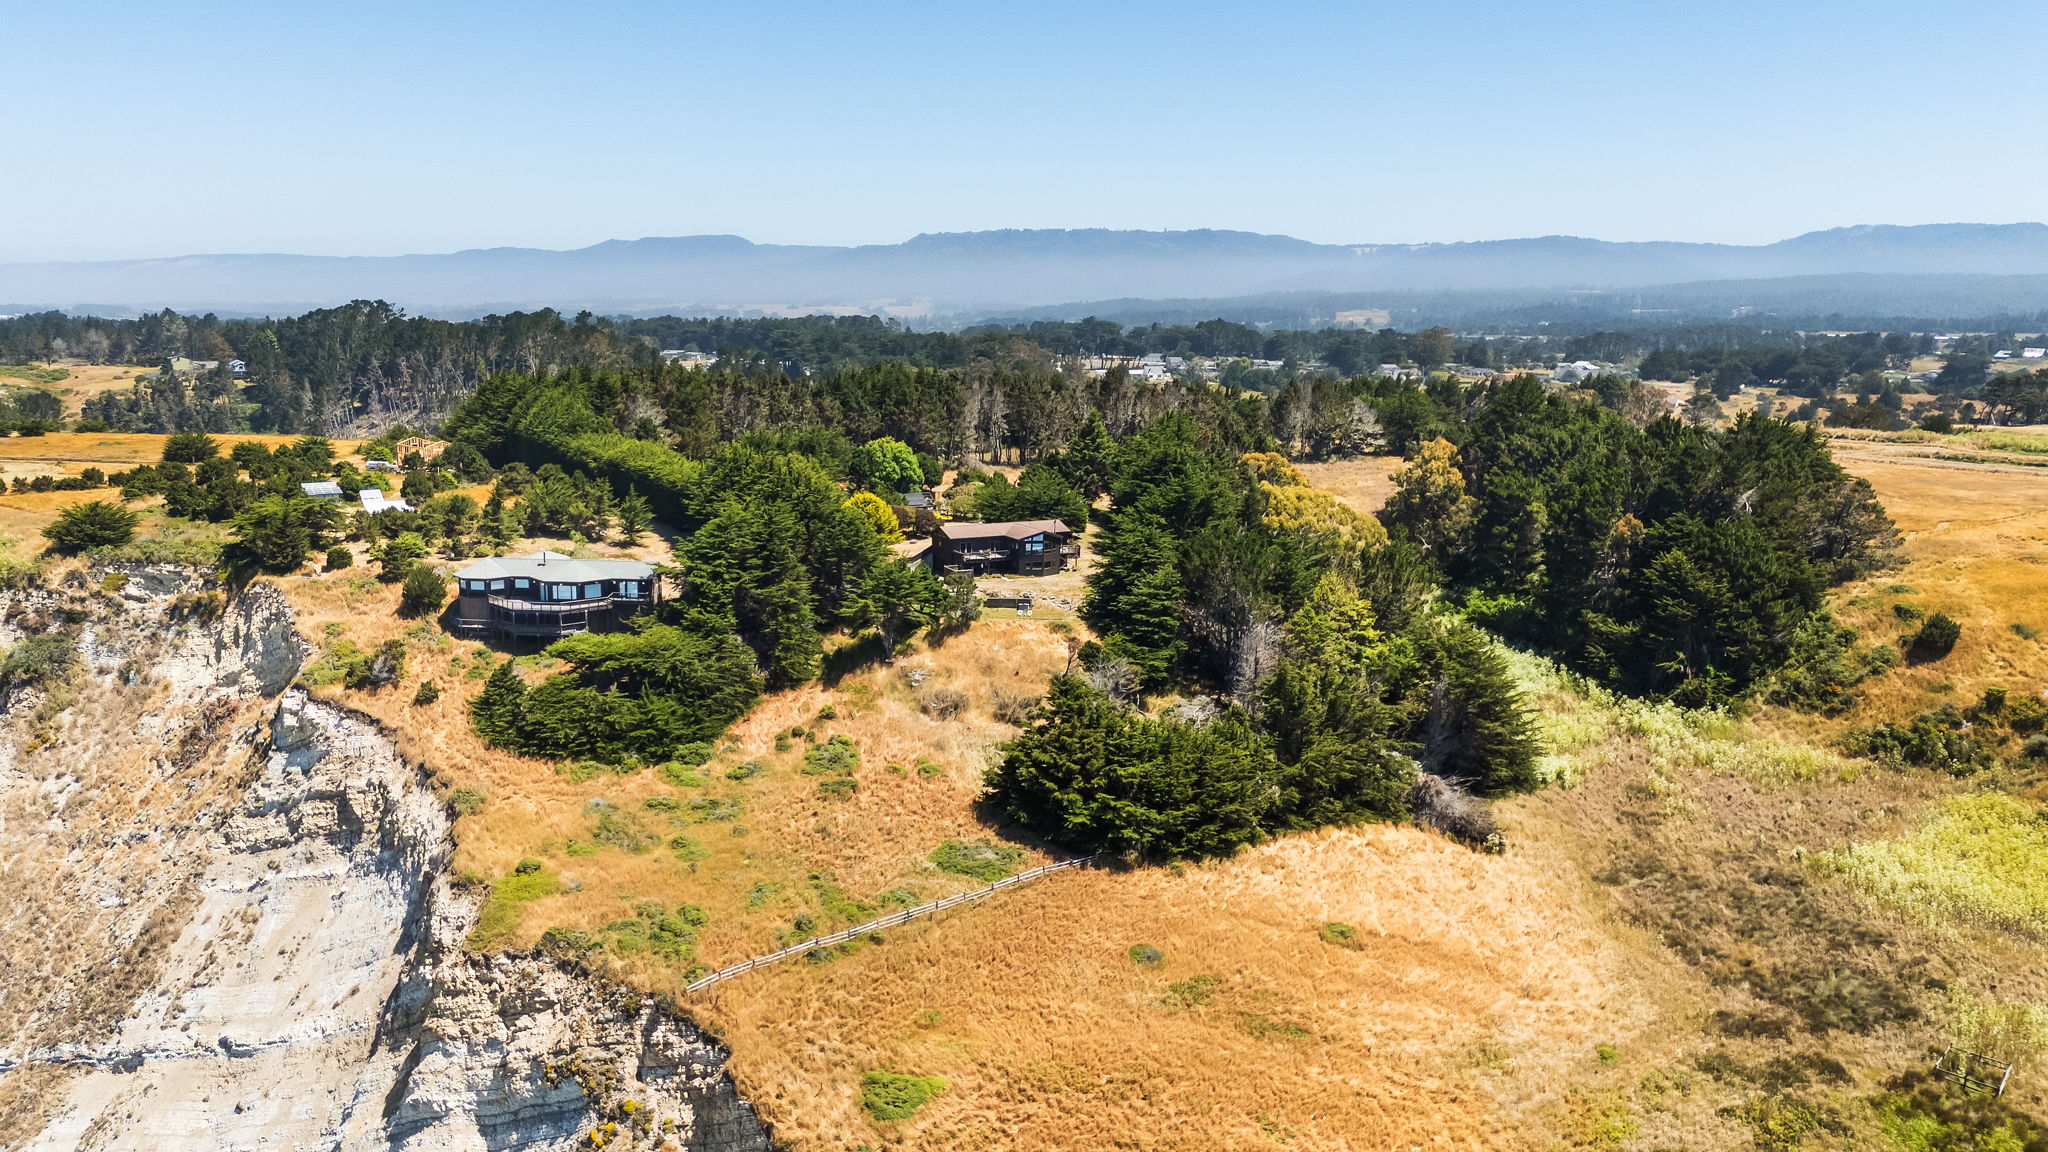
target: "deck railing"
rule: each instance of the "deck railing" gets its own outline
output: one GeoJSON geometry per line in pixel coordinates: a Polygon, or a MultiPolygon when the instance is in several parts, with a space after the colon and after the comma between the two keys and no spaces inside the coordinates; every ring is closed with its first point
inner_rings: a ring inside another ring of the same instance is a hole
{"type": "Polygon", "coordinates": [[[989,886],[897,912],[838,932],[808,940],[710,973],[686,985],[686,992],[696,992],[724,980],[794,957],[849,941],[872,932],[899,925],[916,918],[983,899],[1000,891],[1020,885],[1054,872],[1091,863],[1095,857],[1089,856],[1039,866],[997,881],[989,886]]]}

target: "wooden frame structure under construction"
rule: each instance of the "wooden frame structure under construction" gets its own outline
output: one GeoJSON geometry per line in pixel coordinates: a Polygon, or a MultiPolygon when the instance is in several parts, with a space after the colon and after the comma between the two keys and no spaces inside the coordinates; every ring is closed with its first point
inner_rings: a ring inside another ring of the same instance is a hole
{"type": "Polygon", "coordinates": [[[1933,1071],[1937,1077],[1958,1085],[1968,1094],[1988,1092],[1995,1097],[2002,1096],[2013,1070],[2013,1064],[1949,1045],[1934,1064],[1933,1071]]]}

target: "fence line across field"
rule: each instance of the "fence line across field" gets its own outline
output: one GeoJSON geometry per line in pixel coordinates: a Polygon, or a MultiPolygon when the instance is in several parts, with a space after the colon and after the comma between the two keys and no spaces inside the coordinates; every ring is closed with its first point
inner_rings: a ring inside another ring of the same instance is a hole
{"type": "Polygon", "coordinates": [[[708,974],[686,985],[686,992],[693,993],[724,980],[793,957],[848,941],[872,932],[899,925],[914,919],[985,898],[1005,889],[1020,885],[1053,872],[1091,863],[1095,857],[1089,856],[1039,866],[999,880],[986,887],[910,908],[828,935],[807,940],[772,953],[756,957],[708,974]]]}

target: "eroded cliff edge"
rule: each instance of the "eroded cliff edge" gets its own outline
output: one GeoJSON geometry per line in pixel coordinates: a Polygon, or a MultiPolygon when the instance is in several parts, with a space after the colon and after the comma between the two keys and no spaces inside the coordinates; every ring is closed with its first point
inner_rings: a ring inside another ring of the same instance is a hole
{"type": "Polygon", "coordinates": [[[0,704],[0,817],[8,831],[0,921],[11,970],[0,986],[0,1145],[39,1149],[556,1149],[591,1145],[746,1152],[772,1144],[725,1074],[725,1052],[680,1017],[545,955],[479,956],[462,949],[476,900],[450,885],[451,818],[419,766],[406,763],[373,721],[288,687],[304,655],[282,595],[260,584],[231,599],[179,569],[153,568],[75,576],[65,588],[9,591],[0,602],[0,641],[12,647],[33,636],[68,636],[78,667],[48,684],[18,684],[0,704]]]}

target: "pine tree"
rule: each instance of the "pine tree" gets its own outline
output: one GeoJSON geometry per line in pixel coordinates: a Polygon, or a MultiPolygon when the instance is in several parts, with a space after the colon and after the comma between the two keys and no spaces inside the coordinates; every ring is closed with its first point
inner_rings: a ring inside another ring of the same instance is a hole
{"type": "Polygon", "coordinates": [[[96,547],[125,545],[133,538],[139,515],[115,503],[104,501],[91,501],[69,506],[41,533],[57,550],[73,552],[96,547]]]}
{"type": "Polygon", "coordinates": [[[517,747],[518,731],[527,693],[526,685],[517,673],[512,660],[508,659],[494,670],[481,693],[469,705],[472,729],[488,744],[501,747],[517,747]]]}
{"type": "Polygon", "coordinates": [[[1059,462],[1059,468],[1066,478],[1089,502],[1108,492],[1113,481],[1116,445],[1105,425],[1100,410],[1091,409],[1082,426],[1070,441],[1059,462]]]}
{"type": "Polygon", "coordinates": [[[637,545],[640,539],[650,528],[652,520],[649,504],[636,487],[630,487],[626,496],[618,502],[617,510],[618,536],[620,543],[630,546],[637,545]]]}
{"type": "Polygon", "coordinates": [[[1494,795],[1533,788],[1539,781],[1540,744],[1535,721],[1496,642],[1472,625],[1458,622],[1445,625],[1428,641],[1434,674],[1423,731],[1423,760],[1428,771],[1483,794],[1494,795]]]}

